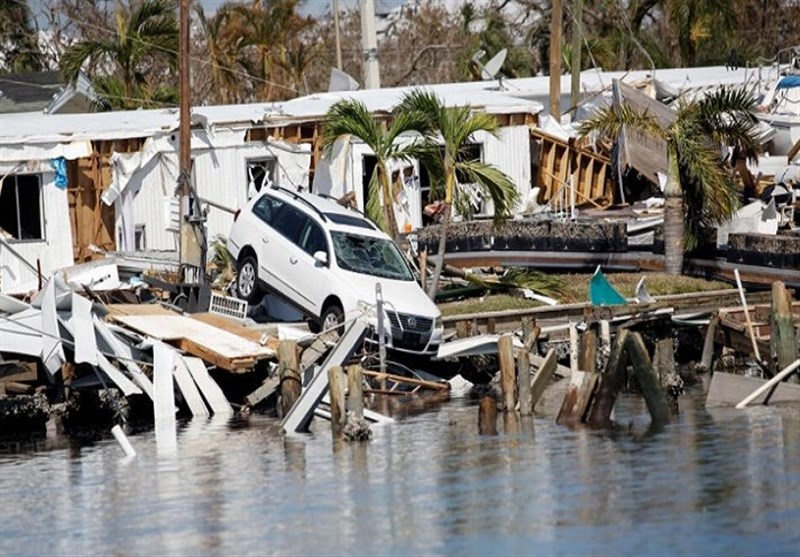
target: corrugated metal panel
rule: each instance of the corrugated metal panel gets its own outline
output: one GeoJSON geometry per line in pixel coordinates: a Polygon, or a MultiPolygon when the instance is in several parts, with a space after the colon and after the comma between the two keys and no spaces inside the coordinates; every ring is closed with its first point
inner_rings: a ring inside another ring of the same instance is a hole
{"type": "MultiPolygon", "coordinates": [[[[54,184],[54,173],[46,172],[42,174],[42,205],[44,210],[45,240],[12,243],[14,250],[35,267],[39,259],[43,276],[47,278],[56,270],[73,264],[72,253],[72,237],[66,191],[56,188],[54,184]]],[[[0,244],[0,291],[15,290],[17,286],[30,284],[35,285],[37,281],[36,275],[0,244]]]]}
{"type": "Polygon", "coordinates": [[[514,126],[501,129],[497,138],[493,137],[488,134],[483,134],[483,161],[497,167],[508,175],[516,186],[519,193],[521,202],[525,200],[531,188],[531,165],[530,128],[526,126],[514,126]]]}

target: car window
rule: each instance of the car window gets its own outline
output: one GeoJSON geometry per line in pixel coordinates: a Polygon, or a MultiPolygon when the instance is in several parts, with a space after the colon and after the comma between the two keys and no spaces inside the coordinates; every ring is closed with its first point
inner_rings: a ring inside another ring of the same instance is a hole
{"type": "Polygon", "coordinates": [[[394,243],[390,240],[340,232],[331,232],[332,240],[337,263],[342,269],[364,274],[400,280],[413,280],[413,276],[406,262],[394,243]]]}
{"type": "Polygon", "coordinates": [[[299,245],[302,232],[309,218],[297,209],[284,203],[270,223],[278,232],[294,243],[299,245]]]}
{"type": "Polygon", "coordinates": [[[327,244],[323,230],[318,224],[309,219],[301,237],[300,247],[309,254],[313,256],[318,251],[322,251],[327,253],[327,244]]]}
{"type": "Polygon", "coordinates": [[[254,205],[252,210],[255,215],[267,224],[273,224],[273,221],[280,210],[285,204],[281,201],[265,195],[263,195],[254,205]]]}
{"type": "Polygon", "coordinates": [[[372,223],[366,219],[355,216],[344,215],[336,213],[325,213],[326,217],[330,219],[333,223],[369,229],[376,229],[372,223]]]}

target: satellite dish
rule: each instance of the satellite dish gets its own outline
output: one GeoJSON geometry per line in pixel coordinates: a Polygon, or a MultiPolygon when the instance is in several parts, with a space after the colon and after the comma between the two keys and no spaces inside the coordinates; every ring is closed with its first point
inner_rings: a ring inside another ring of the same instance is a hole
{"type": "Polygon", "coordinates": [[[485,51],[481,50],[476,53],[472,58],[472,59],[481,70],[481,79],[486,80],[491,80],[495,79],[505,60],[507,53],[507,49],[504,48],[500,51],[484,65],[479,61],[485,55],[485,51]]]}
{"type": "Polygon", "coordinates": [[[331,68],[328,92],[343,91],[356,91],[360,87],[358,82],[348,74],[336,68],[331,68]]]}

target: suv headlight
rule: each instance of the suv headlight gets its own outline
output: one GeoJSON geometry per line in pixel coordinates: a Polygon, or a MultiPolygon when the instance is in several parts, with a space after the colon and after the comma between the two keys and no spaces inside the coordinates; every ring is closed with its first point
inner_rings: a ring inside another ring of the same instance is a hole
{"type": "Polygon", "coordinates": [[[434,330],[443,328],[443,319],[441,315],[438,315],[434,320],[433,328],[434,330]]]}

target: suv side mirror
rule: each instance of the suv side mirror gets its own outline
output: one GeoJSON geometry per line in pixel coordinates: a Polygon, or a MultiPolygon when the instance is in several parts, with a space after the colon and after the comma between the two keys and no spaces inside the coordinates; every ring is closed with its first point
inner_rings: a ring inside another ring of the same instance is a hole
{"type": "Polygon", "coordinates": [[[318,266],[328,266],[328,257],[326,252],[321,250],[314,253],[313,257],[318,266]]]}

